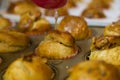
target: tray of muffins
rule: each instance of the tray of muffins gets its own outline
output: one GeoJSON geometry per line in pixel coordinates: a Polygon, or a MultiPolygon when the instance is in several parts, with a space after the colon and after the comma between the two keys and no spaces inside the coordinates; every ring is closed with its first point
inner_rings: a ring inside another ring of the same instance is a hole
{"type": "Polygon", "coordinates": [[[28,11],[21,15],[20,18],[19,22],[12,22],[7,18],[1,15],[0,18],[0,72],[0,80],[120,80],[119,69],[120,62],[119,51],[120,34],[119,29],[120,31],[120,20],[113,22],[108,25],[104,27],[89,27],[86,21],[83,17],[75,16],[66,16],[56,25],[51,24],[46,18],[40,17],[42,15],[39,13],[28,11]]]}
{"type": "MultiPolygon", "coordinates": [[[[58,18],[58,23],[60,22],[63,17],[67,15],[82,16],[85,18],[88,24],[88,25],[93,26],[105,26],[111,23],[112,22],[117,21],[120,17],[120,10],[119,12],[120,4],[119,6],[120,2],[119,0],[68,0],[68,3],[63,7],[58,9],[59,19],[58,18]]],[[[0,11],[2,15],[14,21],[19,21],[20,19],[20,15],[27,11],[31,11],[37,13],[41,13],[41,12],[43,13],[44,11],[44,15],[47,19],[48,20],[53,24],[54,24],[55,20],[53,16],[55,15],[55,11],[53,10],[44,10],[34,4],[29,1],[31,0],[2,0],[1,10],[0,11]]]]}

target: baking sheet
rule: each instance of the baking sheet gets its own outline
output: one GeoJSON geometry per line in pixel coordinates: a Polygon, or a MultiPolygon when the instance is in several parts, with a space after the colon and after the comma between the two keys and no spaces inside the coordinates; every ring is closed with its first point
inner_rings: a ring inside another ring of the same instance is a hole
{"type": "MultiPolygon", "coordinates": [[[[76,44],[80,47],[80,51],[79,51],[78,55],[75,56],[69,59],[63,60],[50,60],[48,61],[50,65],[52,65],[55,70],[56,76],[55,74],[55,79],[53,80],[65,80],[65,79],[68,75],[67,70],[73,66],[74,65],[82,61],[83,61],[87,60],[85,58],[87,57],[84,57],[88,54],[87,53],[89,50],[91,42],[91,39],[87,39],[87,40],[76,41],[76,44]]],[[[0,52],[0,57],[2,57],[3,61],[1,65],[0,63],[0,80],[2,80],[2,77],[6,69],[9,65],[10,64],[19,57],[23,56],[24,55],[28,52],[33,51],[44,38],[44,35],[41,35],[37,36],[32,36],[30,37],[32,41],[32,42],[31,46],[24,50],[24,51],[16,53],[10,54],[1,54],[0,52]]],[[[92,27],[91,29],[93,34],[92,37],[95,36],[100,36],[103,32],[103,28],[97,28],[93,27],[95,28],[92,27]]]]}
{"type": "MultiPolygon", "coordinates": [[[[111,22],[118,21],[116,20],[120,19],[120,9],[119,11],[120,7],[120,0],[114,0],[114,1],[111,5],[110,9],[106,10],[104,10],[104,12],[106,16],[106,18],[100,19],[91,19],[85,18],[89,26],[105,26],[111,23],[111,22]]],[[[6,17],[13,21],[17,21],[17,23],[20,19],[20,16],[18,15],[8,14],[6,11],[9,5],[9,1],[11,0],[2,0],[2,6],[1,4],[0,14],[1,14],[6,17]]],[[[80,15],[82,12],[87,6],[91,0],[83,0],[79,3],[77,3],[77,7],[75,8],[73,8],[69,9],[70,16],[71,15],[80,16],[80,15]]],[[[55,19],[52,17],[47,17],[49,16],[45,17],[53,24],[55,23],[55,19]]],[[[59,23],[63,17],[59,17],[58,22],[59,23]]],[[[13,0],[11,1],[15,1],[17,0],[13,0]]]]}

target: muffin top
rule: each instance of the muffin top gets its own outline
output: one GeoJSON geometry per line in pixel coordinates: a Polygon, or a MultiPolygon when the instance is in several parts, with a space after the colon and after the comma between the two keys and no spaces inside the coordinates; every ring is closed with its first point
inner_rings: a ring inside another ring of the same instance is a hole
{"type": "Polygon", "coordinates": [[[105,18],[106,17],[102,10],[100,9],[90,8],[85,9],[82,13],[81,16],[88,18],[95,18],[93,19],[98,18],[105,18]]]}
{"type": "Polygon", "coordinates": [[[120,37],[118,36],[111,36],[105,35],[107,36],[101,36],[92,38],[92,42],[91,47],[90,46],[91,51],[98,50],[103,50],[113,48],[117,46],[120,46],[120,37]]]}
{"type": "Polygon", "coordinates": [[[21,58],[19,58],[16,60],[9,66],[8,67],[3,77],[4,80],[9,80],[7,79],[12,80],[14,79],[15,80],[52,80],[52,79],[54,75],[54,73],[50,66],[46,64],[46,60],[41,58],[37,56],[32,55],[28,55],[26,56],[25,56],[21,58]]]}
{"type": "Polygon", "coordinates": [[[71,36],[71,34],[67,32],[62,32],[57,30],[53,30],[53,31],[48,32],[48,34],[46,35],[44,40],[40,42],[37,48],[36,49],[36,54],[42,57],[44,57],[50,59],[66,59],[70,58],[74,56],[78,53],[79,49],[77,45],[76,46],[74,38],[71,36]]]}
{"type": "Polygon", "coordinates": [[[21,32],[28,34],[34,34],[32,35],[36,34],[34,35],[39,34],[49,31],[52,27],[51,23],[46,19],[44,18],[40,18],[40,14],[38,14],[30,12],[27,12],[22,15],[21,16],[20,22],[18,24],[18,28],[17,29],[21,32]]]}
{"type": "Polygon", "coordinates": [[[24,50],[23,49],[28,47],[30,44],[30,39],[24,34],[19,32],[13,31],[1,30],[0,33],[0,52],[15,52],[20,50],[24,50]]]}
{"type": "Polygon", "coordinates": [[[73,67],[69,70],[70,75],[68,76],[67,80],[119,80],[120,78],[118,70],[116,67],[103,61],[94,61],[90,60],[92,61],[87,61],[79,63],[73,67]]]}
{"type": "Polygon", "coordinates": [[[103,9],[109,9],[111,4],[111,2],[114,0],[92,0],[92,2],[87,6],[90,8],[103,9]]]}
{"type": "Polygon", "coordinates": [[[66,31],[70,33],[71,33],[71,35],[76,39],[74,40],[79,40],[83,39],[88,38],[91,36],[91,31],[88,27],[86,21],[85,22],[84,18],[76,16],[65,16],[60,23],[60,24],[57,25],[56,29],[60,31],[66,31]]]}
{"type": "Polygon", "coordinates": [[[104,35],[111,35],[120,36],[120,20],[119,20],[115,22],[114,22],[109,25],[105,27],[104,31],[104,35]]]}
{"type": "Polygon", "coordinates": [[[19,1],[11,2],[8,8],[7,12],[10,13],[20,15],[26,12],[29,12],[40,13],[40,11],[36,5],[34,4],[29,0],[23,0],[19,1]]]}
{"type": "Polygon", "coordinates": [[[48,35],[45,36],[45,40],[51,40],[62,43],[63,44],[69,46],[73,46],[75,44],[75,40],[74,39],[71,35],[70,33],[66,32],[61,32],[57,30],[53,30],[49,31],[48,35]]]}

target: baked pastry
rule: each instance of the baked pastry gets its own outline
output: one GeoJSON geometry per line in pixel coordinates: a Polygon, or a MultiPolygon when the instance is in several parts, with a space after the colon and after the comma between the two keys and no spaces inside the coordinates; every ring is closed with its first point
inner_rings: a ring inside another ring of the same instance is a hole
{"type": "Polygon", "coordinates": [[[88,18],[105,18],[106,17],[103,11],[104,9],[108,9],[110,7],[112,0],[92,0],[88,5],[86,9],[83,11],[81,15],[88,18]]]}
{"type": "Polygon", "coordinates": [[[12,25],[11,21],[8,19],[0,15],[0,30],[4,30],[2,29],[7,30],[11,29],[12,25]]]}
{"type": "Polygon", "coordinates": [[[92,0],[92,1],[88,6],[89,8],[102,9],[108,9],[109,8],[112,1],[113,0],[92,0]]]}
{"type": "Polygon", "coordinates": [[[47,65],[45,60],[40,58],[41,57],[35,56],[24,56],[26,57],[19,58],[16,60],[9,66],[8,67],[3,77],[3,80],[52,80],[52,79],[54,75],[54,73],[50,66],[47,65]]]}
{"type": "Polygon", "coordinates": [[[67,32],[62,32],[55,30],[51,31],[45,36],[45,38],[39,45],[36,49],[36,54],[42,57],[44,57],[50,59],[66,59],[76,55],[77,54],[79,49],[78,48],[78,47],[75,43],[75,41],[73,37],[67,32]]]}
{"type": "Polygon", "coordinates": [[[88,27],[86,21],[85,22],[84,18],[76,16],[65,16],[61,21],[56,27],[57,30],[62,31],[66,31],[70,33],[71,33],[71,35],[76,39],[74,40],[79,40],[83,39],[88,38],[91,36],[91,31],[88,27]]]}
{"type": "Polygon", "coordinates": [[[20,51],[26,48],[30,45],[30,41],[28,37],[24,34],[19,32],[14,31],[10,31],[4,30],[5,31],[1,30],[0,31],[0,53],[14,52],[19,51],[20,51]]]}
{"type": "Polygon", "coordinates": [[[81,16],[88,18],[105,18],[106,17],[102,10],[100,9],[90,8],[85,9],[82,13],[81,16]]]}
{"type": "Polygon", "coordinates": [[[39,14],[40,13],[40,9],[34,4],[29,0],[20,0],[22,1],[11,2],[9,7],[8,8],[7,12],[10,13],[20,15],[26,12],[33,12],[37,14],[38,13],[39,14]]]}
{"type": "Polygon", "coordinates": [[[120,80],[119,72],[117,68],[111,64],[109,64],[103,61],[84,61],[86,62],[82,62],[76,65],[69,70],[69,74],[70,74],[67,79],[68,80],[120,80]]]}
{"type": "Polygon", "coordinates": [[[119,20],[115,22],[114,22],[111,24],[105,27],[104,31],[104,35],[111,35],[120,36],[120,20],[119,20]]]}
{"type": "Polygon", "coordinates": [[[97,38],[93,38],[92,41],[91,48],[91,52],[89,58],[91,60],[103,60],[107,62],[118,66],[119,64],[120,66],[120,59],[119,55],[120,53],[120,36],[101,36],[97,38]]]}
{"type": "Polygon", "coordinates": [[[48,20],[44,18],[40,18],[39,19],[40,15],[36,15],[36,14],[29,12],[27,12],[22,15],[21,16],[20,22],[19,22],[18,26],[18,30],[24,33],[31,34],[35,35],[33,34],[39,34],[49,31],[52,27],[52,26],[48,20]]]}

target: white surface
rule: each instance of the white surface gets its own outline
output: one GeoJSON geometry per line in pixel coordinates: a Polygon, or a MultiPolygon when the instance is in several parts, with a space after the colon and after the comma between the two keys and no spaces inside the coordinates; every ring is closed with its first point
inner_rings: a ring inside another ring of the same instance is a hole
{"type": "MultiPolygon", "coordinates": [[[[89,26],[105,26],[111,23],[112,22],[117,21],[120,17],[120,0],[114,0],[114,3],[112,3],[110,9],[106,10],[104,10],[105,15],[106,13],[106,18],[102,19],[90,19],[86,18],[86,20],[89,26]]],[[[79,6],[77,8],[73,8],[69,10],[70,15],[73,15],[80,16],[80,15],[82,12],[87,6],[87,4],[92,0],[83,0],[83,2],[81,3],[76,4],[79,6]]],[[[3,3],[2,8],[3,8],[0,12],[4,17],[8,18],[13,21],[17,21],[17,23],[20,19],[20,17],[21,16],[17,15],[8,14],[5,12],[9,4],[5,2],[10,0],[3,0],[3,3]],[[5,5],[6,3],[6,7],[5,5]]],[[[53,17],[46,17],[53,25],[55,21],[55,19],[53,17]]],[[[58,24],[62,18],[60,17],[58,20],[58,24]]]]}

